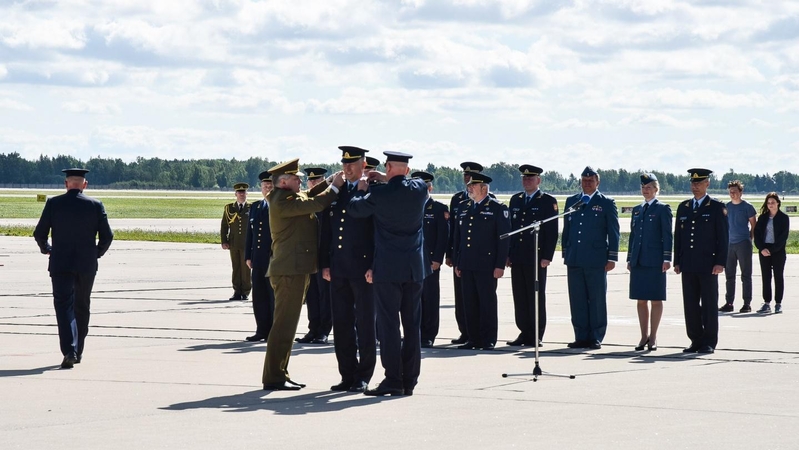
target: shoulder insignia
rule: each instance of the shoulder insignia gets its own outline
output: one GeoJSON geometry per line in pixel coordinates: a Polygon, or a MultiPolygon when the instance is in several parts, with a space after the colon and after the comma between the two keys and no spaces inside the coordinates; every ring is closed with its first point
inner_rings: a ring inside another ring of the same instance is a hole
{"type": "Polygon", "coordinates": [[[286,197],[286,200],[290,200],[294,199],[295,195],[290,195],[286,197]]]}
{"type": "Polygon", "coordinates": [[[507,218],[509,217],[509,212],[506,208],[505,210],[503,210],[504,217],[507,218]]]}

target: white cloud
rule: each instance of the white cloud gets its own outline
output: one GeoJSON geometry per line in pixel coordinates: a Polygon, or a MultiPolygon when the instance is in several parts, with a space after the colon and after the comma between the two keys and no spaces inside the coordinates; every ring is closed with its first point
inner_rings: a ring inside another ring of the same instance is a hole
{"type": "Polygon", "coordinates": [[[64,102],[61,106],[63,110],[75,113],[98,115],[113,115],[121,113],[121,108],[115,104],[100,102],[91,102],[83,100],[79,101],[64,102]]]}
{"type": "Polygon", "coordinates": [[[765,120],[760,119],[756,118],[753,118],[749,120],[748,125],[761,128],[776,128],[778,125],[765,120]]]}
{"type": "Polygon", "coordinates": [[[638,114],[631,116],[629,116],[619,121],[619,124],[624,125],[635,125],[640,124],[644,125],[663,126],[684,129],[693,129],[707,126],[706,122],[698,119],[682,120],[666,114],[638,114]]]}

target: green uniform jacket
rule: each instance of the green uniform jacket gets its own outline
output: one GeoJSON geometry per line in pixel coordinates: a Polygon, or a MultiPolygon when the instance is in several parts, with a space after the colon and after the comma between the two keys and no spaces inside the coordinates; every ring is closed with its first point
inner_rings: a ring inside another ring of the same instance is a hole
{"type": "Polygon", "coordinates": [[[242,213],[237,212],[237,203],[233,202],[225,206],[220,228],[221,240],[222,245],[228,243],[232,249],[245,250],[246,246],[246,241],[248,226],[248,219],[250,204],[245,202],[242,213]]]}
{"type": "Polygon", "coordinates": [[[269,203],[269,220],[272,238],[272,254],[267,273],[267,277],[288,275],[311,274],[317,272],[318,227],[316,213],[322,211],[333,203],[337,198],[337,192],[327,189],[328,183],[322,182],[309,191],[302,191],[298,193],[277,187],[266,196],[269,203]]]}

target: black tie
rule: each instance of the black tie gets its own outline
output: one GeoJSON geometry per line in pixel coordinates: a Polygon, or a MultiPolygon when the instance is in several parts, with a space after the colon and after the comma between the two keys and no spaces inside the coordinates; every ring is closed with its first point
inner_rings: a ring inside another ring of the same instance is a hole
{"type": "Polygon", "coordinates": [[[354,191],[354,183],[349,183],[348,186],[348,192],[350,192],[350,193],[354,191]]]}
{"type": "Polygon", "coordinates": [[[238,212],[241,213],[243,208],[242,204],[237,204],[238,206],[238,212]]]}
{"type": "Polygon", "coordinates": [[[525,201],[525,205],[529,204],[530,202],[531,197],[528,195],[527,197],[526,195],[525,201]]]}
{"type": "Polygon", "coordinates": [[[643,214],[645,215],[649,206],[649,203],[645,203],[643,210],[643,214]]]}
{"type": "Polygon", "coordinates": [[[694,212],[698,207],[699,205],[699,201],[698,200],[694,200],[693,206],[694,212]]]}

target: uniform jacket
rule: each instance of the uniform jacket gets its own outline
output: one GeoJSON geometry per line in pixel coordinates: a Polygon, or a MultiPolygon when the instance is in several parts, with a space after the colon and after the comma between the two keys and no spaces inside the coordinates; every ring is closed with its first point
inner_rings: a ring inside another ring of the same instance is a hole
{"type": "MultiPolygon", "coordinates": [[[[511,222],[511,230],[514,231],[529,225],[536,221],[540,221],[558,215],[558,204],[556,199],[550,195],[538,190],[529,203],[525,204],[526,192],[521,192],[513,195],[510,200],[509,211],[511,222]]],[[[533,260],[534,250],[534,238],[532,229],[514,235],[510,237],[509,259],[513,265],[537,265],[538,262],[533,260]]],[[[556,247],[558,235],[558,220],[552,220],[541,225],[539,235],[538,258],[552,261],[556,247]]]]}
{"type": "Polygon", "coordinates": [[[449,243],[449,212],[446,205],[430,197],[425,204],[424,211],[424,247],[427,266],[436,262],[443,264],[446,250],[449,243]]]}
{"type": "Polygon", "coordinates": [[[248,218],[249,211],[251,204],[245,202],[242,212],[238,212],[237,201],[229,204],[225,205],[221,222],[221,227],[220,232],[222,244],[229,244],[232,249],[245,250],[247,238],[248,218]]]}
{"type": "Polygon", "coordinates": [[[287,189],[275,188],[266,196],[269,203],[269,223],[272,236],[272,254],[266,276],[295,275],[316,273],[317,269],[318,247],[318,222],[315,213],[322,211],[335,201],[337,194],[331,190],[326,190],[328,182],[322,182],[310,190],[297,193],[287,189]]]}
{"type": "MultiPolygon", "coordinates": [[[[580,267],[603,267],[610,261],[617,261],[620,235],[617,207],[614,199],[605,196],[597,190],[588,204],[581,206],[578,211],[565,216],[562,237],[562,252],[567,266],[580,267]]],[[[567,198],[565,205],[567,210],[584,195],[580,193],[567,198]]]]}
{"type": "Polygon", "coordinates": [[[429,265],[425,264],[423,244],[423,228],[424,206],[428,196],[427,186],[425,182],[419,179],[408,179],[403,176],[395,176],[386,183],[370,186],[368,195],[354,197],[349,202],[348,211],[353,217],[362,218],[372,216],[375,227],[374,241],[375,247],[373,266],[373,282],[422,282],[432,271],[429,265]]]}
{"type": "Polygon", "coordinates": [[[463,201],[458,209],[459,215],[454,239],[455,251],[455,265],[459,270],[490,271],[497,269],[504,269],[506,265],[509,249],[508,239],[500,239],[500,236],[510,231],[510,222],[508,208],[496,199],[488,197],[475,208],[472,200],[463,201]]]}
{"type": "Polygon", "coordinates": [[[773,220],[775,242],[772,244],[766,244],[765,241],[766,228],[769,217],[769,213],[762,214],[758,217],[754,231],[754,242],[757,249],[762,250],[768,248],[772,253],[779,252],[784,252],[789,234],[790,226],[790,220],[786,213],[778,211],[773,220]]]}
{"type": "Polygon", "coordinates": [[[722,202],[707,196],[699,207],[694,211],[692,205],[693,199],[681,202],[677,209],[674,236],[674,265],[679,267],[681,272],[703,273],[710,274],[714,265],[725,266],[728,252],[728,222],[726,218],[726,207],[722,202]]]}
{"type": "Polygon", "coordinates": [[[100,201],[85,195],[78,189],[72,189],[47,201],[33,235],[43,254],[50,253],[48,270],[52,273],[64,272],[95,273],[98,267],[98,259],[104,255],[110,246],[113,239],[113,233],[109,225],[104,207],[100,201]],[[52,230],[52,245],[48,244],[48,236],[52,230]]]}
{"type": "Polygon", "coordinates": [[[669,205],[654,199],[652,203],[647,209],[645,213],[643,205],[638,205],[633,208],[631,220],[631,231],[629,239],[629,248],[627,256],[627,261],[631,266],[662,267],[664,261],[672,261],[672,227],[671,222],[673,215],[669,205]]]}
{"type": "Polygon", "coordinates": [[[268,269],[271,252],[271,245],[272,241],[269,223],[269,205],[263,200],[250,204],[249,215],[249,229],[247,235],[245,253],[245,260],[251,260],[252,266],[254,268],[268,269]]]}
{"type": "Polygon", "coordinates": [[[460,191],[453,195],[450,201],[449,209],[450,213],[449,233],[446,254],[446,258],[454,258],[455,249],[454,244],[455,229],[457,228],[459,214],[461,205],[464,202],[469,200],[468,193],[465,191],[460,191]]]}
{"type": "Polygon", "coordinates": [[[371,218],[356,218],[347,213],[348,205],[352,198],[365,196],[367,192],[355,190],[347,192],[346,182],[342,187],[337,200],[321,214],[321,227],[320,268],[330,268],[331,276],[338,277],[363,279],[364,275],[368,269],[372,268],[374,253],[374,226],[371,218]]]}

